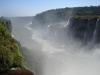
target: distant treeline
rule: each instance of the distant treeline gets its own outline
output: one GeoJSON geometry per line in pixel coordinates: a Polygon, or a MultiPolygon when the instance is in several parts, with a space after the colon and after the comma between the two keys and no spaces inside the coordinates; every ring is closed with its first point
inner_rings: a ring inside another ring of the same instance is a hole
{"type": "Polygon", "coordinates": [[[48,10],[44,12],[38,14],[34,17],[33,22],[36,23],[40,24],[38,23],[43,24],[54,22],[56,22],[65,21],[72,17],[80,18],[84,18],[82,19],[87,18],[92,18],[97,17],[95,18],[100,17],[100,6],[92,6],[88,7],[86,6],[84,7],[75,7],[69,8],[69,7],[57,9],[48,10]]]}

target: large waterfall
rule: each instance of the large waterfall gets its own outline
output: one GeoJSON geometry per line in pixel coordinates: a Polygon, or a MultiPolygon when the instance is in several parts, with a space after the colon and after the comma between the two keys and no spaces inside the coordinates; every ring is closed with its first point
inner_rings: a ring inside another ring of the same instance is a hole
{"type": "MultiPolygon", "coordinates": [[[[81,47],[81,46],[80,42],[75,41],[73,36],[73,42],[71,37],[67,35],[67,31],[71,32],[68,30],[65,29],[67,29],[69,21],[68,22],[64,22],[58,25],[59,24],[53,25],[55,24],[48,25],[42,30],[43,29],[38,30],[34,28],[35,29],[33,29],[30,27],[31,23],[27,24],[22,27],[18,27],[22,29],[18,30],[21,33],[15,33],[18,34],[23,33],[19,36],[22,37],[23,37],[21,42],[22,44],[23,45],[29,48],[32,47],[30,48],[32,49],[25,53],[23,53],[27,55],[24,55],[26,59],[25,58],[27,65],[28,63],[27,67],[37,75],[100,75],[100,56],[100,50],[99,48],[95,48],[93,53],[89,52],[86,52],[86,50],[89,51],[86,47],[81,47]],[[28,32],[29,33],[33,34],[30,36],[28,36],[28,32]],[[51,35],[48,37],[49,32],[51,35]],[[26,32],[26,34],[24,30],[28,31],[26,32]],[[64,32],[66,31],[66,33],[64,32]],[[64,35],[66,34],[66,36],[64,35]],[[52,28],[53,27],[55,28],[52,28]]],[[[87,34],[90,24],[90,20],[88,20],[88,25],[86,30],[84,34],[84,40],[83,40],[85,43],[87,34]]],[[[97,28],[99,24],[98,25],[99,18],[97,22],[97,28]]],[[[97,38],[93,37],[93,42],[95,38],[96,39],[97,38]]],[[[93,33],[96,34],[96,31],[93,33]]],[[[16,38],[15,34],[14,35],[16,38]]],[[[93,36],[95,36],[94,34],[93,36]]],[[[20,42],[20,39],[19,40],[20,42]]]]}
{"type": "MultiPolygon", "coordinates": [[[[33,29],[33,32],[32,39],[36,41],[40,44],[42,45],[41,51],[43,52],[45,57],[41,59],[43,60],[42,63],[43,63],[40,67],[42,66],[43,72],[44,73],[39,75],[100,75],[99,68],[100,70],[100,63],[99,65],[100,61],[97,57],[98,57],[98,49],[96,50],[95,51],[93,54],[89,54],[84,52],[85,48],[79,49],[81,48],[78,48],[79,45],[76,41],[75,44],[71,45],[71,44],[69,40],[71,39],[67,38],[65,39],[69,41],[69,43],[68,41],[65,45],[61,44],[58,44],[60,43],[56,41],[52,38],[53,39],[44,39],[42,38],[42,34],[43,34],[44,37],[44,34],[42,33],[41,32],[42,31],[36,30],[33,29]]],[[[88,26],[86,31],[84,35],[84,39],[85,37],[86,39],[87,31],[89,28],[89,21],[91,20],[88,20],[88,26]]],[[[32,29],[28,27],[27,28],[30,32],[32,29]]],[[[48,24],[47,29],[51,26],[49,25],[48,24]]],[[[56,37],[56,34],[59,34],[56,32],[54,33],[56,37]]],[[[39,62],[41,62],[40,60],[39,62]]]]}

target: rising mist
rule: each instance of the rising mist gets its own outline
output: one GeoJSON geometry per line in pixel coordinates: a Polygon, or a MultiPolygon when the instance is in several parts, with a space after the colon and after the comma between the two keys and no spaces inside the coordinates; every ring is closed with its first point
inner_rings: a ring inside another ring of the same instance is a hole
{"type": "MultiPolygon", "coordinates": [[[[100,70],[99,72],[100,66],[100,57],[99,44],[95,45],[90,51],[90,46],[91,42],[88,42],[88,44],[84,46],[83,47],[83,42],[75,39],[73,36],[73,34],[69,27],[73,27],[71,26],[70,26],[72,21],[69,18],[68,20],[56,23],[52,23],[48,24],[43,27],[41,27],[39,23],[38,28],[31,28],[32,22],[32,20],[31,20],[26,23],[18,23],[18,21],[14,21],[14,18],[12,21],[13,30],[12,33],[16,39],[20,41],[22,45],[28,48],[26,51],[22,51],[23,56],[24,54],[25,59],[25,63],[28,68],[36,74],[34,75],[100,75],[100,70]]],[[[86,31],[84,35],[83,39],[84,38],[87,32],[86,31]]],[[[38,23],[38,20],[37,21],[38,23]]]]}

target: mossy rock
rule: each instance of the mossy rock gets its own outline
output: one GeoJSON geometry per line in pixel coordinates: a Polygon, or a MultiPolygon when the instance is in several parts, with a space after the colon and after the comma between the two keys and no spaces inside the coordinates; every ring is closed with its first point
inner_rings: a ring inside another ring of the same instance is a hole
{"type": "MultiPolygon", "coordinates": [[[[17,43],[16,43],[14,38],[11,36],[9,32],[7,32],[7,31],[4,25],[3,25],[6,21],[3,20],[1,24],[0,22],[0,74],[7,72],[10,68],[17,67],[19,67],[23,70],[27,69],[26,68],[24,65],[23,58],[21,54],[20,53],[19,47],[17,43]]],[[[1,23],[1,18],[0,21],[1,23]]]]}

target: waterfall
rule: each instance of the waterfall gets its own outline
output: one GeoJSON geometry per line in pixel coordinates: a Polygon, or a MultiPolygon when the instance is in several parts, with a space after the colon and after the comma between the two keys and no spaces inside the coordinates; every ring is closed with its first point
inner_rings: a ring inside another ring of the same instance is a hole
{"type": "Polygon", "coordinates": [[[73,27],[72,29],[73,25],[73,19],[70,19],[69,23],[70,35],[71,42],[69,43],[73,43],[73,29],[72,31],[73,27]]]}
{"type": "Polygon", "coordinates": [[[70,22],[70,24],[69,24],[72,29],[73,25],[73,19],[71,19],[70,22]]]}
{"type": "Polygon", "coordinates": [[[90,24],[90,19],[88,19],[88,23],[87,28],[84,34],[83,39],[83,45],[87,44],[86,43],[87,32],[88,32],[90,24]]]}
{"type": "Polygon", "coordinates": [[[96,42],[97,38],[97,33],[99,22],[100,18],[98,19],[97,20],[94,32],[93,32],[92,45],[93,47],[95,43],[96,45],[97,40],[96,42]]]}
{"type": "MultiPolygon", "coordinates": [[[[43,60],[41,62],[41,60],[37,62],[42,63],[43,61],[43,64],[41,65],[39,65],[38,69],[42,67],[43,74],[40,73],[40,75],[98,75],[100,74],[99,70],[100,68],[100,64],[99,64],[100,62],[98,61],[94,58],[93,58],[87,54],[79,52],[80,50],[81,52],[80,48],[78,52],[75,52],[75,55],[74,52],[69,53],[71,52],[69,51],[72,51],[76,49],[79,45],[77,46],[70,44],[69,43],[69,42],[64,45],[63,44],[59,45],[57,45],[61,47],[59,48],[55,46],[59,43],[58,42],[54,42],[55,40],[53,40],[53,39],[49,41],[48,39],[43,39],[40,37],[41,33],[37,30],[33,30],[34,32],[33,36],[32,34],[32,39],[36,41],[40,44],[42,45],[41,51],[44,53],[44,57],[42,58],[43,57],[39,57],[43,60]],[[52,41],[53,41],[53,43],[51,43],[52,41]]],[[[55,31],[55,35],[60,34],[59,32],[55,31]]],[[[68,38],[65,39],[69,40],[68,38]]],[[[40,55],[38,54],[37,54],[38,56],[40,55]]],[[[88,30],[88,27],[87,28],[88,30]]]]}
{"type": "Polygon", "coordinates": [[[50,23],[48,26],[47,24],[46,33],[50,32],[49,31],[49,29],[51,25],[50,23]]]}
{"type": "Polygon", "coordinates": [[[70,23],[68,19],[67,24],[66,22],[63,26],[65,29],[69,24],[70,23]]]}
{"type": "MultiPolygon", "coordinates": [[[[55,39],[51,39],[51,40],[40,37],[45,35],[43,34],[45,33],[40,33],[43,32],[41,28],[41,30],[37,29],[32,29],[31,26],[27,25],[18,25],[20,26],[18,27],[22,29],[20,29],[16,28],[19,30],[13,29],[16,33],[18,35],[20,34],[17,31],[19,31],[24,34],[22,35],[21,33],[18,39],[21,40],[20,38],[22,38],[22,46],[25,46],[32,50],[23,50],[23,56],[25,57],[25,61],[26,65],[29,69],[29,70],[33,71],[35,75],[100,75],[100,59],[99,61],[100,55],[100,49],[95,48],[93,55],[91,54],[93,53],[86,53],[85,50],[88,51],[89,51],[86,47],[80,48],[78,42],[75,42],[70,43],[70,36],[65,37],[64,42],[65,42],[64,44],[60,42],[60,45],[58,40],[57,42],[56,40],[58,36],[56,35],[60,35],[59,31],[57,30],[56,32],[56,29],[54,33],[57,37],[55,39]],[[33,34],[29,36],[28,34],[33,32],[33,34]],[[28,30],[29,32],[26,33],[24,30],[28,30]],[[23,28],[20,27],[24,26],[23,27],[23,28]],[[25,37],[28,36],[27,38],[25,37]],[[67,40],[69,41],[66,41],[67,40]]],[[[46,27],[45,32],[47,28],[47,26],[46,25],[45,29],[46,27]]],[[[50,28],[49,26],[49,30],[52,26],[52,24],[50,28]]],[[[74,41],[74,37],[73,40],[74,41]]]]}
{"type": "Polygon", "coordinates": [[[55,30],[54,36],[55,38],[57,34],[57,30],[56,32],[55,30]]]}

